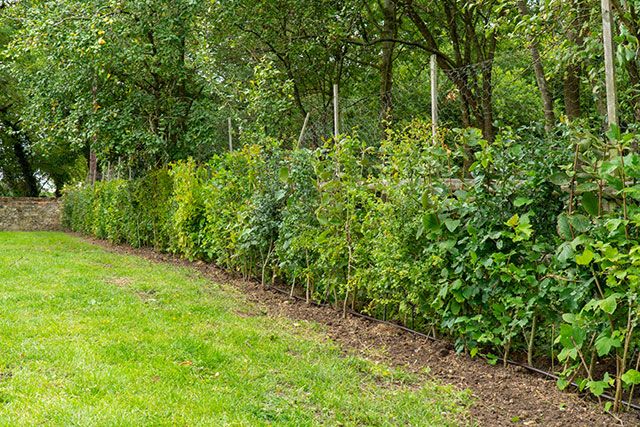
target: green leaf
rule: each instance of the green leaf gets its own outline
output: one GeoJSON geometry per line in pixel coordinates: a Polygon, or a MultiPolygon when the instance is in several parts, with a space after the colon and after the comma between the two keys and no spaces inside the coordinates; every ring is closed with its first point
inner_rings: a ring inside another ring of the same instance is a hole
{"type": "Polygon", "coordinates": [[[585,266],[590,264],[594,257],[594,253],[590,250],[586,248],[583,253],[577,256],[576,257],[576,263],[579,265],[583,265],[585,266]]]}
{"type": "Polygon", "coordinates": [[[522,206],[531,204],[533,200],[528,198],[523,197],[519,197],[515,199],[513,203],[515,207],[520,207],[522,206]]]}
{"type": "Polygon", "coordinates": [[[431,231],[435,231],[439,230],[440,226],[440,223],[438,217],[435,213],[428,213],[423,216],[423,225],[425,229],[431,231]]]}
{"type": "Polygon", "coordinates": [[[575,214],[568,218],[570,223],[572,227],[574,227],[576,231],[580,232],[584,232],[588,230],[592,222],[586,216],[579,214],[575,214]]]}
{"type": "Polygon", "coordinates": [[[581,193],[591,192],[596,191],[598,190],[598,186],[596,183],[591,181],[587,181],[579,184],[576,187],[576,192],[581,193]]]}
{"type": "Polygon", "coordinates": [[[421,200],[422,206],[425,210],[429,207],[430,203],[430,193],[426,191],[422,193],[421,200]]]}
{"type": "Polygon", "coordinates": [[[570,223],[568,218],[565,214],[561,214],[563,215],[558,216],[557,227],[557,231],[560,236],[561,237],[566,240],[569,240],[573,238],[570,223]]]}
{"type": "Polygon", "coordinates": [[[576,319],[576,318],[575,314],[570,313],[566,313],[562,315],[562,319],[566,322],[570,324],[571,324],[575,323],[576,319]]]}
{"type": "Polygon", "coordinates": [[[446,227],[450,232],[454,232],[459,226],[460,224],[460,220],[454,220],[449,218],[444,221],[446,227]]]}
{"type": "Polygon", "coordinates": [[[576,359],[578,355],[577,350],[576,348],[563,348],[557,357],[559,361],[563,362],[567,359],[570,358],[574,361],[576,359]]]}
{"type": "Polygon", "coordinates": [[[514,227],[518,225],[520,218],[518,214],[514,214],[505,224],[513,228],[514,227]]]}
{"type": "Polygon", "coordinates": [[[620,162],[618,158],[615,158],[608,161],[603,162],[600,169],[601,174],[605,176],[609,176],[614,174],[617,169],[620,165],[620,162]]]}
{"type": "Polygon", "coordinates": [[[573,258],[574,254],[573,248],[572,248],[570,243],[569,242],[565,242],[559,246],[557,253],[557,259],[562,263],[564,263],[573,258]]]}
{"type": "Polygon", "coordinates": [[[605,313],[609,314],[613,314],[615,311],[617,307],[617,298],[619,294],[613,294],[608,297],[604,299],[599,301],[599,306],[605,313]]]}
{"type": "Polygon", "coordinates": [[[607,137],[612,141],[618,141],[621,137],[621,131],[619,126],[615,124],[611,124],[610,128],[606,133],[607,137]]]}
{"type": "Polygon", "coordinates": [[[558,337],[558,340],[565,350],[570,349],[576,349],[581,348],[585,340],[586,336],[586,331],[582,328],[576,325],[562,324],[560,328],[560,333],[558,337]]]}
{"type": "Polygon", "coordinates": [[[284,166],[280,168],[278,174],[280,181],[284,182],[285,184],[288,180],[289,176],[289,171],[288,167],[284,166]]]}
{"type": "Polygon", "coordinates": [[[586,212],[593,216],[597,216],[599,213],[599,204],[598,197],[592,192],[587,192],[582,195],[582,206],[586,212]]]}
{"type": "Polygon", "coordinates": [[[557,387],[559,390],[563,390],[569,385],[569,381],[563,378],[558,378],[556,383],[557,387]]]}
{"type": "Polygon", "coordinates": [[[635,385],[640,384],[640,372],[634,369],[629,369],[628,371],[621,376],[622,381],[629,385],[635,385]]]}
{"type": "Polygon", "coordinates": [[[320,224],[320,225],[325,226],[329,223],[329,219],[327,217],[324,212],[318,211],[316,215],[317,219],[320,224]]]}
{"type": "Polygon", "coordinates": [[[586,385],[589,390],[596,396],[599,396],[603,394],[605,389],[606,389],[610,386],[609,385],[607,381],[588,381],[586,385]]]}
{"type": "Polygon", "coordinates": [[[569,176],[567,176],[567,174],[563,172],[557,172],[550,176],[549,180],[554,184],[560,186],[566,185],[569,184],[570,180],[569,176]]]}
{"type": "Polygon", "coordinates": [[[596,339],[595,345],[599,358],[606,355],[610,353],[611,348],[617,348],[621,346],[621,342],[619,339],[610,337],[609,335],[601,335],[596,339]]]}

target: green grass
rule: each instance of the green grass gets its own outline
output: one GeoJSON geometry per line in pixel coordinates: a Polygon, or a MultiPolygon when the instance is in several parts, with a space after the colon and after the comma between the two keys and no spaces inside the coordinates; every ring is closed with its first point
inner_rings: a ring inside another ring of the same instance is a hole
{"type": "Polygon", "coordinates": [[[322,337],[319,325],[263,316],[230,287],[217,285],[199,276],[194,270],[152,263],[138,257],[115,254],[62,233],[0,233],[0,425],[134,425],[232,425],[236,426],[279,425],[301,426],[308,425],[458,425],[466,416],[468,394],[368,361],[343,355],[339,348],[322,337]]]}

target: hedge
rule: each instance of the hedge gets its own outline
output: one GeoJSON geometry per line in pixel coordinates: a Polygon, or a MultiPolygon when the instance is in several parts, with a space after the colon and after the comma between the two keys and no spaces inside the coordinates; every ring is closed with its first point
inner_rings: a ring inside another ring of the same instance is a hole
{"type": "Polygon", "coordinates": [[[186,257],[211,262],[261,280],[265,286],[279,280],[310,299],[335,305],[340,311],[349,308],[450,338],[458,349],[493,360],[518,355],[528,356],[528,360],[558,358],[562,367],[561,387],[573,378],[597,395],[612,387],[619,393],[640,381],[640,374],[629,368],[640,345],[636,333],[640,255],[637,246],[639,217],[638,194],[627,187],[629,177],[640,177],[640,158],[624,150],[629,137],[612,134],[610,143],[619,145],[625,157],[594,154],[595,144],[586,145],[572,132],[555,141],[530,141],[523,145],[515,135],[502,134],[490,145],[474,130],[451,132],[445,141],[432,142],[426,124],[414,123],[401,132],[391,132],[378,148],[369,146],[354,138],[345,137],[316,149],[283,150],[274,143],[246,146],[239,150],[214,157],[207,165],[187,160],[133,181],[114,180],[67,189],[64,198],[64,224],[71,229],[120,243],[151,247],[186,257]],[[594,370],[595,365],[617,365],[609,374],[594,370]]]}

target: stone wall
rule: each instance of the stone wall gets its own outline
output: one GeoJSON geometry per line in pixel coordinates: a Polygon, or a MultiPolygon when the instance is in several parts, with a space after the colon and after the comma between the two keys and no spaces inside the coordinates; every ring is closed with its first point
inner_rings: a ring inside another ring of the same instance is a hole
{"type": "Polygon", "coordinates": [[[55,199],[41,198],[4,198],[0,197],[0,231],[44,231],[61,230],[60,215],[61,217],[61,209],[59,201],[55,199]]]}

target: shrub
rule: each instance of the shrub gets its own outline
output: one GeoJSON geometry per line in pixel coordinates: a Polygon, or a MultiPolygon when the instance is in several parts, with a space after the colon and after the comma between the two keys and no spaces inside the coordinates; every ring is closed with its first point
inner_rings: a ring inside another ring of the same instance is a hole
{"type": "Polygon", "coordinates": [[[317,149],[282,150],[276,142],[267,140],[215,157],[204,166],[189,159],[130,182],[116,180],[65,190],[62,220],[70,229],[115,241],[170,250],[189,259],[204,259],[261,279],[264,285],[278,276],[313,300],[331,303],[344,310],[350,307],[453,339],[458,350],[506,360],[513,352],[526,353],[531,364],[535,355],[557,357],[564,365],[560,386],[575,378],[597,396],[612,387],[620,401],[623,391],[640,382],[631,357],[640,350],[637,337],[640,194],[634,183],[640,176],[640,158],[631,149],[637,137],[613,133],[606,145],[582,129],[568,129],[553,142],[529,136],[525,142],[513,132],[504,132],[490,145],[477,130],[445,131],[434,141],[428,123],[416,121],[397,131],[390,131],[379,147],[370,147],[356,138],[342,137],[317,149]],[[615,363],[616,369],[600,375],[593,366],[615,363]],[[614,145],[619,154],[610,154],[614,145]]]}

